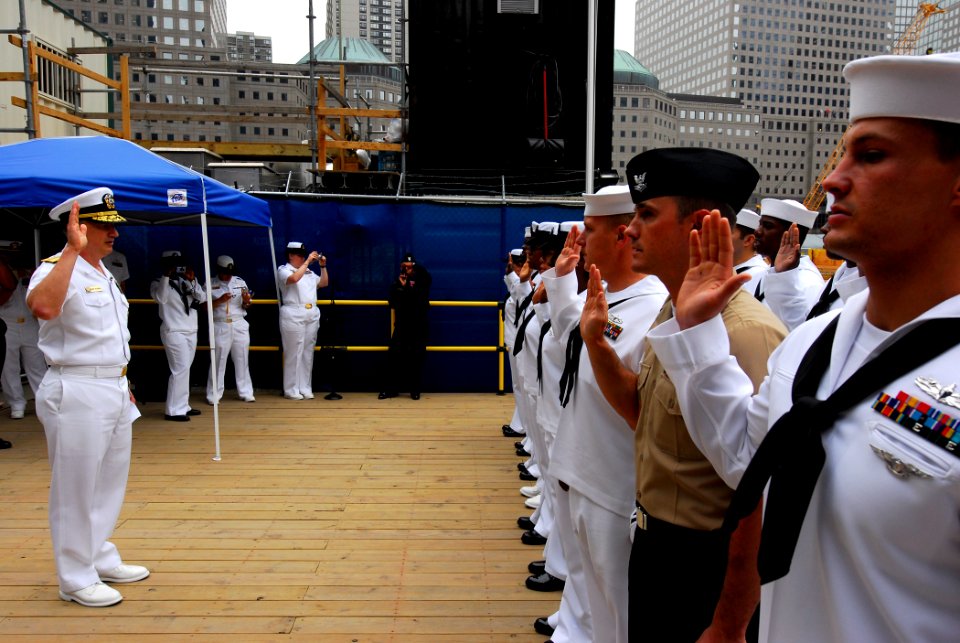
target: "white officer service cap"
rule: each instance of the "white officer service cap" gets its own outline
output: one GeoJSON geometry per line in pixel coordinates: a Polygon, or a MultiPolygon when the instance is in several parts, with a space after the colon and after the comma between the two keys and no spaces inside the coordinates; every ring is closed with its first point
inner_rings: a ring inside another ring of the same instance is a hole
{"type": "Polygon", "coordinates": [[[754,231],[759,225],[760,219],[760,215],[753,210],[747,209],[741,209],[738,213],[736,219],[736,225],[744,227],[754,231]]]}
{"type": "Polygon", "coordinates": [[[899,55],[885,55],[860,59],[849,63],[844,67],[843,75],[850,84],[850,122],[861,119],[879,117],[911,118],[960,123],[960,52],[921,56],[899,55]]]}
{"type": "Polygon", "coordinates": [[[604,216],[630,214],[634,213],[634,204],[630,194],[629,187],[625,185],[615,185],[602,188],[594,194],[583,194],[585,205],[584,216],[604,216]]]}
{"type": "Polygon", "coordinates": [[[566,234],[570,232],[573,226],[577,226],[579,230],[583,230],[583,220],[579,221],[564,221],[559,224],[559,232],[562,234],[566,234]]]}
{"type": "Polygon", "coordinates": [[[231,269],[235,267],[234,261],[231,256],[225,255],[221,255],[217,257],[217,266],[222,268],[231,269]]]}
{"type": "Polygon", "coordinates": [[[809,229],[813,226],[818,214],[817,212],[808,210],[800,203],[794,200],[788,199],[784,200],[769,198],[761,199],[761,215],[769,216],[776,219],[793,223],[809,229]]]}
{"type": "Polygon", "coordinates": [[[98,187],[71,198],[54,207],[49,214],[51,219],[59,221],[62,215],[70,213],[74,202],[79,204],[79,219],[107,223],[121,223],[127,220],[117,213],[113,193],[110,188],[98,187]]]}

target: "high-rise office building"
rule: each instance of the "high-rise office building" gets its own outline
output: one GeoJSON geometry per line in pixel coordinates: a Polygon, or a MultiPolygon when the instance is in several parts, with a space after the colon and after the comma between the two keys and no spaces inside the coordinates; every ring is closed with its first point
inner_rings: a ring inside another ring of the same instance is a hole
{"type": "Polygon", "coordinates": [[[272,38],[268,36],[259,36],[249,32],[240,32],[233,34],[225,34],[228,61],[247,62],[272,62],[272,38]]]}
{"type": "Polygon", "coordinates": [[[694,0],[670,6],[656,0],[637,0],[636,9],[635,55],[658,79],[665,92],[736,99],[748,109],[758,111],[761,118],[759,160],[760,194],[803,199],[843,133],[848,117],[847,85],[842,77],[843,66],[852,59],[888,53],[893,40],[896,0],[694,0]]]}
{"type": "Polygon", "coordinates": [[[397,63],[404,63],[405,28],[403,0],[327,0],[325,34],[326,38],[338,36],[364,39],[372,43],[390,60],[397,63]]]}

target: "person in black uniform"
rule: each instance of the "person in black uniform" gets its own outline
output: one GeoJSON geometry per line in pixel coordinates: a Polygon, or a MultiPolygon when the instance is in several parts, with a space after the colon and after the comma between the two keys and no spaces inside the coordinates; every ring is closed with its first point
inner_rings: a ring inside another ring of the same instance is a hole
{"type": "Polygon", "coordinates": [[[428,331],[428,314],[432,275],[421,265],[417,264],[412,254],[406,254],[401,261],[401,271],[396,281],[392,284],[389,295],[389,304],[395,315],[394,328],[388,352],[387,383],[378,396],[380,400],[396,397],[403,383],[408,384],[411,399],[420,399],[422,370],[424,363],[428,331]]]}

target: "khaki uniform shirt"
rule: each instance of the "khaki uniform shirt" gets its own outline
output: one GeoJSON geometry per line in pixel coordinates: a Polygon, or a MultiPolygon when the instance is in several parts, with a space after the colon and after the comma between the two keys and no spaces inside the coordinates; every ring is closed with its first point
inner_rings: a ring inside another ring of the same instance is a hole
{"type": "MultiPolygon", "coordinates": [[[[654,352],[648,345],[641,362],[637,385],[641,408],[635,436],[635,452],[637,499],[651,516],[680,526],[702,530],[713,530],[720,527],[733,494],[691,439],[682,416],[675,389],[654,352]]],[[[731,353],[753,382],[756,391],[766,375],[768,357],[787,334],[786,328],[772,313],[749,294],[740,289],[723,310],[721,316],[730,339],[731,353]]],[[[657,326],[672,317],[672,304],[668,299],[653,325],[657,326]]]]}

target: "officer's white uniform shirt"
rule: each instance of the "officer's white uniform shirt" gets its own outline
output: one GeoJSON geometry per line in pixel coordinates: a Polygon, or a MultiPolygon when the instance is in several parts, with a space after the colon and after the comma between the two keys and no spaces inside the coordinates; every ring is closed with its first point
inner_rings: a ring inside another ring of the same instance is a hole
{"type": "MultiPolygon", "coordinates": [[[[77,258],[60,316],[51,320],[41,321],[39,325],[39,347],[50,365],[91,366],[103,366],[126,365],[130,359],[129,341],[130,335],[127,325],[129,305],[112,275],[101,262],[102,273],[81,258],[77,258]],[[106,310],[113,314],[103,314],[106,310]]],[[[45,261],[40,264],[31,279],[28,293],[49,274],[55,264],[45,261]]]]}
{"type": "Polygon", "coordinates": [[[763,276],[761,288],[764,295],[763,302],[784,324],[791,331],[805,321],[809,312],[819,297],[824,285],[824,280],[820,272],[808,256],[802,255],[797,268],[779,273],[771,266],[763,276]]]}
{"type": "MultiPolygon", "coordinates": [[[[761,641],[955,641],[960,628],[957,593],[960,576],[960,458],[903,427],[871,407],[877,398],[872,396],[846,413],[822,437],[827,458],[806,515],[789,575],[762,588],[761,641]]],[[[730,486],[735,487],[766,432],[791,406],[791,389],[799,361],[836,313],[828,313],[808,322],[789,335],[768,361],[770,375],[752,399],[750,382],[729,356],[729,347],[719,317],[679,333],[674,320],[652,331],[648,337],[675,385],[690,434],[730,486]]],[[[875,348],[881,349],[923,318],[960,317],[960,295],[943,302],[876,344],[885,334],[863,323],[867,291],[852,296],[841,311],[830,363],[816,396],[825,400],[875,348]]],[[[883,388],[881,393],[896,397],[901,391],[956,419],[960,409],[937,401],[918,386],[917,377],[927,377],[945,387],[957,381],[960,347],[956,347],[883,388]]]]}
{"type": "Polygon", "coordinates": [[[291,321],[306,322],[320,319],[320,311],[317,305],[317,292],[320,278],[314,271],[307,269],[299,281],[292,283],[287,283],[287,279],[297,271],[289,262],[278,268],[277,277],[282,297],[281,315],[286,315],[291,321]]]}
{"type": "MultiPolygon", "coordinates": [[[[551,462],[554,474],[608,510],[628,518],[634,509],[635,493],[635,473],[633,428],[609,405],[601,392],[589,360],[588,352],[585,347],[581,352],[576,386],[567,406],[561,414],[551,462]]],[[[667,296],[667,290],[656,277],[649,276],[620,291],[605,293],[608,304],[627,299],[609,311],[610,323],[622,327],[617,339],[607,339],[624,364],[634,370],[638,370],[644,347],[644,338],[667,296]]],[[[584,301],[576,294],[576,277],[571,273],[558,279],[552,271],[544,275],[553,316],[555,331],[567,334],[579,321],[584,301]]]]}
{"type": "Polygon", "coordinates": [[[192,302],[202,303],[206,301],[205,292],[196,279],[189,281],[180,277],[176,277],[172,280],[167,276],[162,276],[151,283],[150,292],[152,297],[158,304],[158,311],[161,321],[161,332],[196,333],[198,326],[198,317],[197,310],[188,304],[192,302]],[[171,280],[180,290],[175,290],[171,285],[171,280]],[[186,304],[181,296],[181,292],[186,295],[186,304]]]}
{"type": "Polygon", "coordinates": [[[235,321],[246,316],[246,311],[242,305],[242,292],[248,288],[244,280],[234,275],[229,281],[223,282],[217,277],[211,278],[211,299],[216,300],[228,292],[232,295],[229,300],[213,307],[214,322],[224,322],[228,320],[235,321]]]}
{"type": "Polygon", "coordinates": [[[0,381],[2,381],[4,397],[12,410],[22,411],[26,404],[20,375],[21,365],[21,355],[23,368],[27,375],[30,386],[34,394],[39,387],[47,367],[42,353],[38,347],[39,324],[26,304],[26,288],[19,279],[7,302],[0,306],[0,318],[6,323],[5,341],[6,349],[0,381]]]}
{"type": "Polygon", "coordinates": [[[746,273],[750,275],[750,280],[741,286],[745,290],[752,295],[756,292],[757,287],[762,276],[767,270],[769,266],[760,254],[756,254],[748,260],[734,266],[734,273],[739,274],[746,273]]]}

